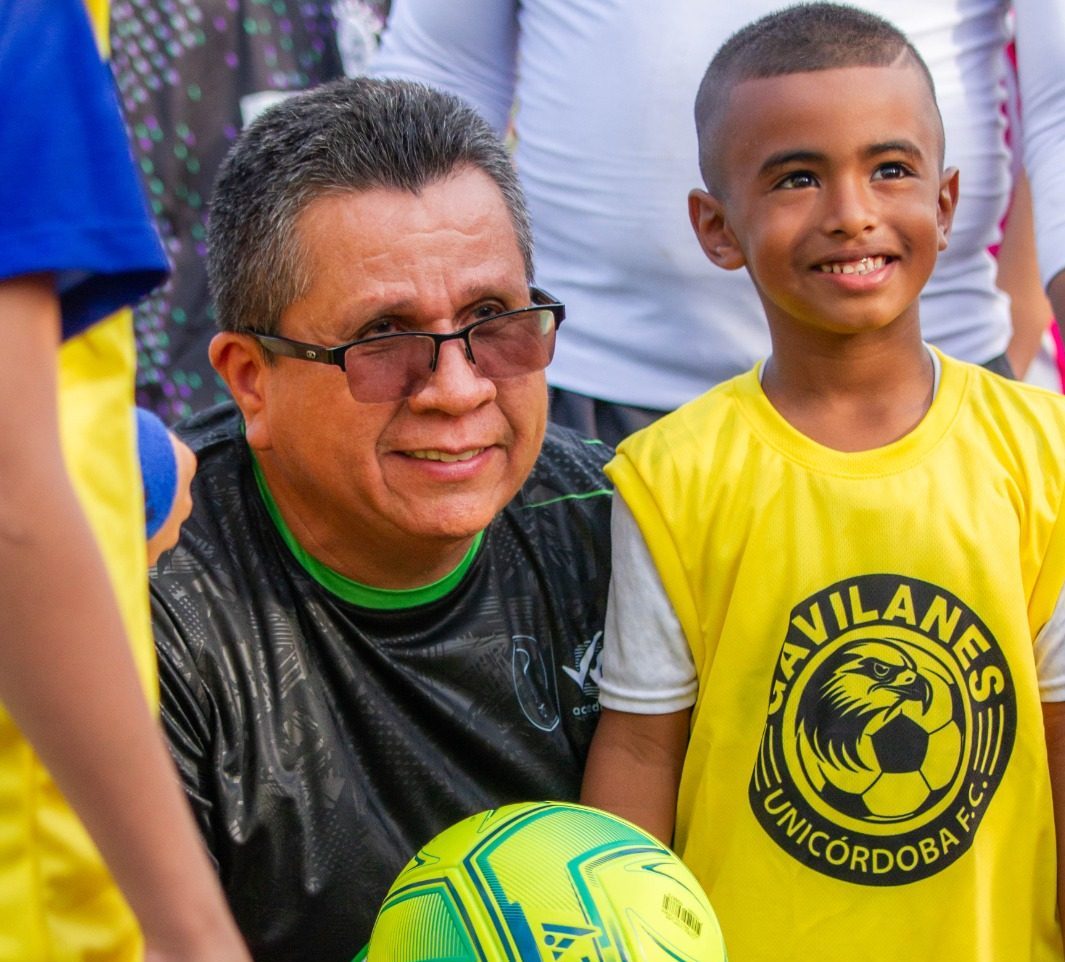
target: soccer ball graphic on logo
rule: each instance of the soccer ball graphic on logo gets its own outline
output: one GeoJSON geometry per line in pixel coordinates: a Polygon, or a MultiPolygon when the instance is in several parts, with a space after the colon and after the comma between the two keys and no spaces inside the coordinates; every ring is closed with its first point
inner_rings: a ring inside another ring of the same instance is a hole
{"type": "Polygon", "coordinates": [[[426,844],[400,873],[382,904],[365,956],[367,962],[620,962],[726,962],[727,958],[716,917],[699,885],[678,857],[649,835],[626,821],[593,809],[566,803],[521,803],[485,812],[457,823],[426,844]]]}
{"type": "Polygon", "coordinates": [[[938,800],[957,774],[963,753],[962,708],[955,681],[927,653],[899,639],[863,639],[842,645],[817,666],[804,689],[797,709],[796,726],[799,759],[810,785],[825,802],[846,815],[872,821],[896,821],[922,813],[938,800]]]}

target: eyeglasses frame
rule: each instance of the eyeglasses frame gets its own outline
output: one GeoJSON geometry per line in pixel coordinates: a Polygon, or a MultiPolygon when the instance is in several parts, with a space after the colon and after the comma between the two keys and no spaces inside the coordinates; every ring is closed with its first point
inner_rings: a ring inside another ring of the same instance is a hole
{"type": "Polygon", "coordinates": [[[480,319],[449,333],[440,333],[427,331],[405,331],[360,338],[338,346],[328,347],[300,341],[279,335],[270,335],[252,331],[241,332],[255,339],[269,352],[276,355],[337,366],[346,373],[345,353],[356,345],[376,343],[396,338],[416,336],[430,339],[434,344],[430,372],[436,372],[441,346],[450,340],[462,340],[465,357],[469,363],[476,364],[470,341],[470,333],[480,326],[500,318],[537,309],[546,309],[552,313],[556,331],[565,318],[565,306],[545,291],[531,286],[530,291],[534,303],[528,306],[507,311],[480,319]]]}

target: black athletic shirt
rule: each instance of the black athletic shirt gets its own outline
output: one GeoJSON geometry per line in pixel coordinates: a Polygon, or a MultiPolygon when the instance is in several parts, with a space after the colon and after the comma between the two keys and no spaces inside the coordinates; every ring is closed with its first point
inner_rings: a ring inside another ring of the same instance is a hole
{"type": "Polygon", "coordinates": [[[160,664],[163,721],[186,788],[238,922],[256,959],[348,962],[368,939],[377,907],[400,868],[433,835],[458,819],[486,808],[526,799],[574,799],[598,710],[597,666],[608,584],[610,490],[601,470],[611,450],[550,426],[540,458],[522,490],[484,532],[454,576],[416,592],[382,592],[352,583],[305,556],[280,519],[242,435],[239,413],[225,404],[187,421],[181,432],[199,456],[193,511],[177,548],[162,560],[151,582],[153,618],[160,664]]]}

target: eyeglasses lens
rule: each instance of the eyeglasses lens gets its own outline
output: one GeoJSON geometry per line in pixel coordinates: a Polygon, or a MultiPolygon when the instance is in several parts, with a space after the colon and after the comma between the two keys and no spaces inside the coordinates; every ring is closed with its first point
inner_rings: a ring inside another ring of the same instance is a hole
{"type": "MultiPolygon", "coordinates": [[[[373,403],[398,400],[419,392],[431,378],[434,346],[433,339],[424,335],[412,334],[376,340],[352,346],[345,354],[345,367],[351,395],[360,402],[373,403]]],[[[555,344],[555,323],[552,311],[534,308],[484,321],[468,328],[466,333],[477,370],[482,376],[492,379],[505,379],[544,370],[552,358],[555,344]]],[[[446,341],[439,349],[447,349],[446,341]]]]}

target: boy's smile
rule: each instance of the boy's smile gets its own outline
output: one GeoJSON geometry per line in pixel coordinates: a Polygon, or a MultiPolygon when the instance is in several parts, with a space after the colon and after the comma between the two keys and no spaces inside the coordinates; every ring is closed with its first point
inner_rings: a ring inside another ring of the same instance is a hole
{"type": "Polygon", "coordinates": [[[775,337],[799,323],[808,337],[816,330],[831,336],[881,331],[897,321],[917,325],[917,299],[947,241],[957,190],[957,172],[942,172],[942,131],[927,79],[914,64],[906,61],[891,67],[849,67],[742,81],[732,88],[727,116],[718,131],[723,141],[720,198],[693,190],[690,203],[693,222],[707,256],[728,270],[746,266],[759,291],[775,337]]]}

